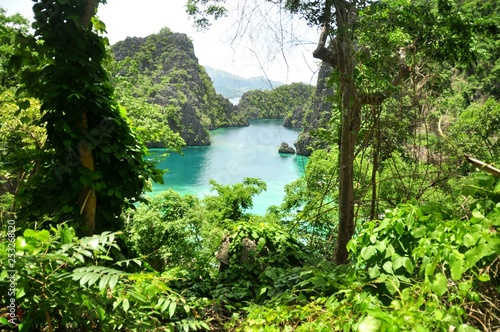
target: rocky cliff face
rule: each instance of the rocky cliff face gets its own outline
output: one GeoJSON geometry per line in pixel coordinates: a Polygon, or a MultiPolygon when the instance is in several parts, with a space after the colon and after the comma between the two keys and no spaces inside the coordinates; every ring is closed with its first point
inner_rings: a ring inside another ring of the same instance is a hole
{"type": "Polygon", "coordinates": [[[306,109],[305,111],[304,107],[300,106],[293,110],[291,114],[285,117],[283,126],[289,128],[302,128],[304,125],[304,118],[306,114],[306,109]]]}
{"type": "Polygon", "coordinates": [[[128,38],[112,46],[112,53],[118,65],[114,75],[127,76],[133,97],[144,97],[149,103],[159,105],[166,110],[164,114],[170,127],[181,135],[187,145],[210,145],[209,130],[224,126],[236,126],[249,125],[245,118],[239,115],[229,100],[217,94],[209,77],[202,66],[200,66],[194,52],[193,44],[185,34],[175,33],[165,28],[158,33],[144,38],[128,38]]]}
{"type": "Polygon", "coordinates": [[[302,155],[309,156],[314,149],[323,148],[326,146],[317,138],[310,134],[312,131],[319,128],[327,128],[327,124],[331,117],[332,113],[332,103],[328,101],[326,97],[334,94],[332,88],[327,85],[327,80],[332,72],[332,67],[325,63],[323,63],[318,74],[318,81],[312,104],[312,111],[305,114],[303,124],[303,130],[299,136],[297,142],[294,143],[297,154],[302,155]]]}

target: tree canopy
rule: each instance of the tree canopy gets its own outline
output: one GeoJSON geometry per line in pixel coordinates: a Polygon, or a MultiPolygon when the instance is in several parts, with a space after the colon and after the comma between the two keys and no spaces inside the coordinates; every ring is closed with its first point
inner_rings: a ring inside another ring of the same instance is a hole
{"type": "MultiPolygon", "coordinates": [[[[339,216],[339,228],[334,260],[340,263],[346,263],[348,259],[346,245],[355,232],[354,161],[357,140],[365,118],[366,108],[380,106],[386,100],[395,95],[400,86],[421,74],[416,70],[427,72],[437,62],[453,64],[457,62],[468,63],[472,58],[472,30],[468,20],[457,12],[455,4],[451,1],[439,1],[435,2],[423,1],[382,1],[378,2],[333,0],[318,2],[292,0],[275,4],[293,13],[300,14],[309,24],[321,27],[318,45],[312,56],[331,65],[333,69],[333,77],[337,90],[337,106],[340,112],[340,133],[339,216]]],[[[195,18],[199,15],[212,16],[217,20],[223,12],[218,1],[209,2],[192,0],[188,4],[188,10],[195,18]]],[[[201,21],[202,25],[206,25],[206,21],[201,21]]]]}

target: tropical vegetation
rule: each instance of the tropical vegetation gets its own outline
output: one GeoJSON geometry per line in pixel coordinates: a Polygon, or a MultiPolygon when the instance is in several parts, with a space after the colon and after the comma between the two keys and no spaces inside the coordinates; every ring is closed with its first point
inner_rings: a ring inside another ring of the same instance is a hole
{"type": "Polygon", "coordinates": [[[238,109],[239,113],[243,114],[252,119],[281,119],[292,116],[296,110],[300,108],[300,110],[296,116],[301,122],[304,117],[306,112],[311,110],[312,104],[313,87],[303,83],[292,83],[292,84],[280,86],[272,90],[251,90],[244,93],[241,98],[238,104],[238,109]]]}
{"type": "MultiPolygon", "coordinates": [[[[492,0],[360,1],[328,0],[321,2],[295,0],[273,3],[323,29],[314,56],[329,64],[329,97],[317,92],[308,115],[326,110],[314,106],[319,97],[329,108],[328,120],[310,131],[322,144],[314,147],[303,177],[286,187],[286,196],[281,206],[271,206],[265,215],[249,214],[255,196],[267,189],[263,181],[251,177],[231,186],[211,181],[212,194],[202,198],[169,191],[155,197],[146,194],[152,180],[161,181],[161,172],[148,156],[147,143],[158,142],[177,150],[183,143],[165,118],[179,116],[180,98],[167,105],[151,105],[157,86],[137,70],[142,63],[131,57],[115,64],[102,32],[106,26],[95,15],[99,0],[35,0],[35,36],[29,35],[28,20],[0,9],[0,109],[2,120],[0,131],[1,292],[0,323],[5,330],[34,331],[362,331],[494,331],[500,328],[500,169],[499,38],[500,4],[492,0]],[[122,81],[118,72],[127,65],[127,79],[122,81]]],[[[208,26],[211,17],[222,18],[226,10],[220,1],[187,0],[188,10],[201,26],[208,26]]],[[[152,75],[162,69],[150,67],[152,75]]],[[[144,49],[154,51],[154,43],[144,49]]]]}

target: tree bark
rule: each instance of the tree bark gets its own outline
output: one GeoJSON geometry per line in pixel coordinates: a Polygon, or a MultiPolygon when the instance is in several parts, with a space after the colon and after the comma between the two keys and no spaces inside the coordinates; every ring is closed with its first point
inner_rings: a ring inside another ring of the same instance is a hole
{"type": "MultiPolygon", "coordinates": [[[[81,188],[79,193],[78,202],[83,225],[82,232],[87,235],[92,235],[95,229],[95,220],[97,203],[97,199],[95,189],[90,186],[86,185],[81,188]]],[[[78,147],[78,152],[81,164],[85,168],[94,173],[95,168],[92,147],[89,142],[81,142],[78,147]]],[[[82,114],[82,118],[78,125],[79,129],[83,132],[89,129],[87,118],[87,114],[86,112],[82,114]]]]}
{"type": "MultiPolygon", "coordinates": [[[[88,235],[93,235],[95,228],[95,222],[97,203],[97,199],[95,189],[90,186],[86,185],[81,188],[78,199],[79,208],[82,219],[82,233],[88,235]]],[[[93,152],[90,144],[85,144],[85,142],[81,142],[78,147],[78,152],[81,164],[85,168],[93,172],[95,169],[93,152]]],[[[92,18],[95,14],[98,3],[98,0],[87,0],[83,7],[82,15],[80,17],[80,23],[83,30],[88,29],[92,18]]],[[[88,132],[89,128],[87,115],[87,111],[85,109],[78,125],[79,129],[83,132],[88,132]]]]}
{"type": "Polygon", "coordinates": [[[357,99],[357,95],[354,83],[354,63],[351,52],[351,47],[348,36],[340,36],[346,32],[339,32],[337,40],[340,47],[338,50],[339,55],[340,83],[339,87],[341,95],[341,114],[342,120],[341,127],[340,150],[340,170],[339,193],[339,218],[338,235],[334,255],[334,262],[337,264],[346,264],[348,260],[347,244],[352,237],[355,229],[354,212],[354,160],[356,140],[360,126],[361,105],[357,99]]]}
{"type": "Polygon", "coordinates": [[[371,182],[372,192],[370,212],[370,220],[374,220],[376,218],[378,201],[377,196],[378,191],[377,190],[377,175],[379,166],[380,148],[381,144],[380,139],[380,122],[381,106],[379,105],[372,106],[373,112],[373,124],[372,147],[372,157],[373,155],[372,163],[372,167],[371,182]]]}
{"type": "Polygon", "coordinates": [[[356,13],[356,7],[354,3],[350,3],[340,0],[334,0],[337,28],[337,34],[335,42],[339,75],[339,86],[341,97],[341,115],[342,119],[340,145],[340,172],[339,195],[339,218],[338,235],[334,253],[334,262],[337,264],[346,264],[348,260],[347,244],[352,237],[355,229],[354,212],[354,158],[356,139],[360,129],[361,109],[361,104],[358,97],[354,79],[355,63],[353,48],[352,26],[354,22],[356,13]]]}
{"type": "Polygon", "coordinates": [[[354,79],[355,65],[353,46],[352,26],[356,18],[356,4],[342,0],[326,0],[324,14],[325,18],[317,49],[313,52],[313,56],[330,64],[339,74],[339,92],[341,96],[341,121],[340,156],[340,164],[339,203],[339,217],[338,234],[333,259],[336,264],[346,264],[348,260],[347,244],[355,232],[354,209],[354,160],[356,139],[360,129],[361,113],[361,103],[356,88],[354,79]],[[333,51],[329,51],[326,46],[326,39],[330,32],[331,11],[334,7],[337,33],[333,43],[333,51]]]}

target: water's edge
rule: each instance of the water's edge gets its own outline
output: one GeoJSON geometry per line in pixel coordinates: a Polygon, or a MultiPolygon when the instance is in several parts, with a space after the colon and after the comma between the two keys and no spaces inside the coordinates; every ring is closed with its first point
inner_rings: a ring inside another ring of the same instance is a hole
{"type": "MultiPolygon", "coordinates": [[[[153,184],[152,196],[171,188],[182,194],[193,194],[200,197],[210,193],[209,179],[213,179],[219,183],[226,184],[233,184],[241,181],[246,177],[260,178],[267,183],[267,191],[254,198],[254,206],[251,213],[264,214],[269,206],[281,204],[284,195],[284,186],[292,182],[304,173],[307,157],[292,155],[278,154],[278,148],[282,141],[292,146],[299,134],[299,130],[282,127],[283,120],[250,120],[250,127],[231,127],[221,128],[210,132],[212,145],[208,146],[187,147],[183,149],[184,156],[172,152],[167,158],[160,158],[159,168],[169,170],[164,176],[165,184],[153,184]]],[[[150,149],[151,156],[156,157],[166,152],[166,149],[150,149]]]]}

